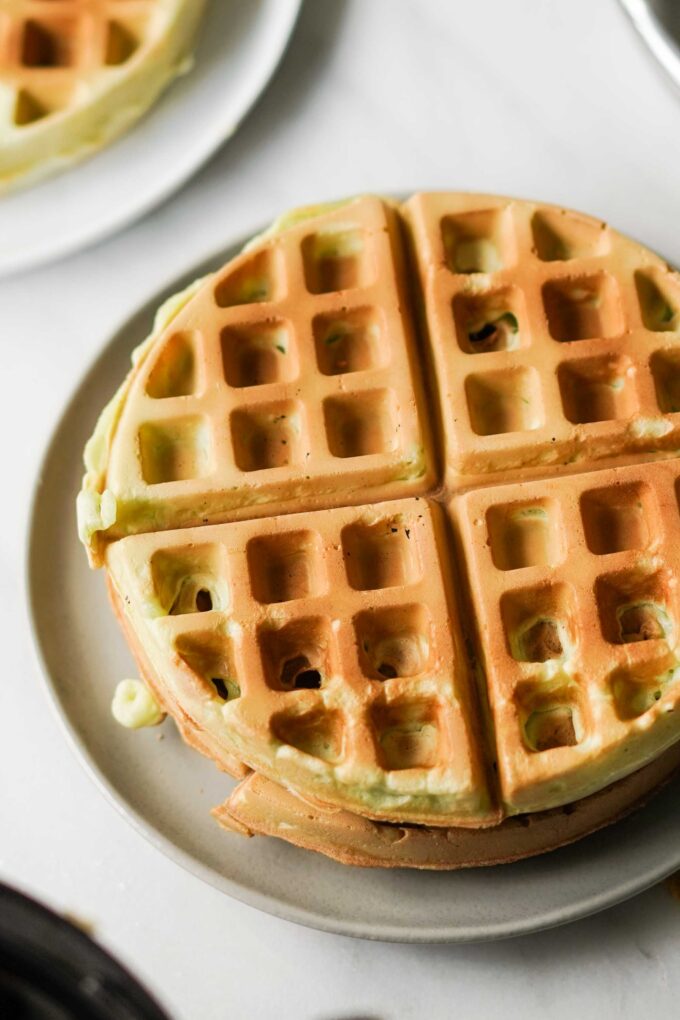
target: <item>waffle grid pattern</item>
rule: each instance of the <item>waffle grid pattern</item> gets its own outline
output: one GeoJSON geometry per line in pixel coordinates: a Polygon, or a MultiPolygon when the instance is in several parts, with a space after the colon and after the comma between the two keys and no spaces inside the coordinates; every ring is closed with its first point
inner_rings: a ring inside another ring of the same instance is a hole
{"type": "MultiPolygon", "coordinates": [[[[188,501],[209,491],[219,492],[231,510],[244,503],[248,515],[279,512],[291,498],[319,496],[338,503],[337,490],[351,503],[353,489],[386,486],[400,480],[398,496],[427,488],[418,382],[410,351],[413,345],[400,314],[400,282],[395,265],[395,223],[380,201],[365,201],[354,215],[341,210],[316,234],[303,227],[275,238],[262,250],[244,254],[192,304],[192,321],[215,324],[209,329],[178,329],[140,376],[123,424],[129,444],[138,448],[138,474],[131,482],[136,494],[157,504],[179,492],[188,501]]],[[[120,443],[120,459],[112,458],[109,474],[124,481],[130,459],[127,443],[120,443]]]]}
{"type": "MultiPolygon", "coordinates": [[[[125,539],[111,547],[108,562],[119,585],[122,563],[128,564],[126,586],[147,577],[155,594],[153,627],[161,649],[172,648],[179,659],[182,689],[180,702],[224,704],[225,735],[238,731],[250,746],[268,746],[274,740],[316,759],[320,769],[342,773],[342,784],[385,784],[392,794],[454,791],[464,818],[467,800],[478,811],[489,799],[476,743],[467,674],[455,622],[450,617],[443,575],[447,568],[436,532],[443,518],[440,507],[416,499],[356,508],[281,517],[264,533],[260,522],[255,521],[125,539]]],[[[286,761],[254,761],[246,756],[248,765],[286,776],[286,761]]]]}
{"type": "Polygon", "coordinates": [[[81,96],[86,99],[88,82],[113,73],[143,50],[150,22],[158,5],[154,0],[1,0],[0,5],[0,83],[7,89],[0,117],[0,132],[20,131],[58,112],[64,112],[77,105],[81,96]]]}
{"type": "Polygon", "coordinates": [[[461,530],[479,630],[489,637],[483,647],[485,674],[498,745],[500,778],[504,801],[521,804],[556,769],[565,775],[636,734],[642,746],[652,725],[669,720],[680,705],[678,585],[680,558],[677,536],[680,525],[680,467],[677,460],[479,490],[453,500],[452,511],[461,530]]]}
{"type": "Polygon", "coordinates": [[[479,197],[423,195],[405,205],[417,252],[442,414],[448,487],[458,488],[474,479],[464,477],[576,462],[585,466],[599,459],[658,447],[677,448],[680,434],[677,393],[680,388],[680,363],[669,332],[680,328],[680,290],[657,258],[594,220],[547,207],[490,199],[480,205],[479,197]],[[634,414],[649,426],[630,427],[634,414]]]}

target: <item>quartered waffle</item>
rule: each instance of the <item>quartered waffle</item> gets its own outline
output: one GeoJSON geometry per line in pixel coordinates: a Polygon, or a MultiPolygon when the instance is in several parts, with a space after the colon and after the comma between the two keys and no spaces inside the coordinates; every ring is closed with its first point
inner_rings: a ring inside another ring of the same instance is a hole
{"type": "Polygon", "coordinates": [[[544,473],[553,465],[580,471],[602,460],[616,463],[649,451],[675,451],[680,445],[679,365],[671,336],[680,329],[680,282],[659,257],[595,219],[533,203],[470,195],[423,194],[414,196],[403,208],[412,235],[423,316],[436,377],[447,486],[452,489],[526,472],[544,473]]]}
{"type": "Polygon", "coordinates": [[[0,0],[0,190],[21,181],[35,180],[98,149],[124,131],[151,106],[168,83],[188,65],[189,55],[205,0],[0,0]]]}
{"type": "Polygon", "coordinates": [[[476,490],[454,500],[450,506],[458,527],[472,595],[473,615],[479,635],[478,648],[497,751],[498,775],[503,802],[513,811],[537,811],[550,802],[581,798],[649,760],[680,737],[680,640],[678,606],[680,567],[680,460],[658,462],[476,490]]]}
{"type": "Polygon", "coordinates": [[[187,739],[233,775],[256,771],[218,816],[253,831],[275,831],[278,811],[291,840],[340,858],[426,867],[462,867],[473,851],[443,853],[461,830],[488,830],[495,838],[476,845],[482,861],[511,859],[576,838],[624,811],[673,757],[680,741],[680,670],[677,593],[680,480],[680,280],[657,256],[588,217],[541,205],[486,196],[420,195],[399,208],[373,197],[298,211],[253,241],[240,257],[166,306],[88,445],[78,518],[92,562],[106,566],[113,601],[144,676],[187,739]],[[538,827],[533,843],[501,818],[529,813],[538,827]],[[576,801],[582,810],[569,829],[552,812],[576,801]],[[390,834],[394,823],[418,827],[399,851],[390,834]],[[302,825],[293,792],[318,814],[302,825]],[[271,805],[271,825],[263,824],[262,804],[271,805]]]}
{"type": "Polygon", "coordinates": [[[102,513],[106,541],[131,532],[273,515],[297,509],[359,503],[422,492],[434,482],[424,400],[411,324],[404,314],[406,280],[397,214],[377,198],[364,198],[323,214],[316,230],[307,220],[268,235],[210,279],[141,352],[122,399],[114,400],[93,449],[86,487],[96,535],[102,523],[97,516],[97,493],[107,493],[102,513]]]}
{"type": "Polygon", "coordinates": [[[109,546],[106,564],[113,590],[149,665],[154,688],[159,686],[164,706],[174,715],[178,706],[212,742],[215,757],[227,771],[233,759],[327,802],[385,818],[400,819],[405,809],[414,820],[483,825],[498,821],[487,786],[468,671],[455,618],[448,611],[448,556],[442,510],[419,499],[362,507],[280,516],[267,522],[254,521],[128,537],[109,546]]]}

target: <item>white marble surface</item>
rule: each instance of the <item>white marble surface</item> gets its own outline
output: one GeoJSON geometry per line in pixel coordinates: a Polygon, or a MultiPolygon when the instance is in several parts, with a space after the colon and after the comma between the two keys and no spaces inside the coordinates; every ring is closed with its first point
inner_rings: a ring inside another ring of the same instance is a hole
{"type": "Polygon", "coordinates": [[[0,691],[0,876],[94,922],[98,936],[147,981],[178,1020],[270,1017],[336,1020],[505,1016],[569,1018],[675,1016],[680,989],[680,906],[663,886],[600,916],[555,931],[501,944],[461,947],[415,947],[365,943],[304,930],[231,901],[184,873],[144,842],[104,800],[68,748],[40,687],[24,604],[23,543],[27,509],[39,457],[67,394],[113,328],[139,302],[190,263],[292,204],[365,190],[401,191],[419,187],[467,188],[541,197],[597,213],[680,263],[678,167],[680,163],[680,102],[640,46],[614,0],[538,3],[534,0],[477,0],[473,5],[433,0],[308,0],[288,57],[262,101],[232,143],[176,199],[120,237],[51,268],[0,283],[0,340],[4,349],[0,419],[4,476],[0,521],[0,632],[6,657],[0,691]]]}

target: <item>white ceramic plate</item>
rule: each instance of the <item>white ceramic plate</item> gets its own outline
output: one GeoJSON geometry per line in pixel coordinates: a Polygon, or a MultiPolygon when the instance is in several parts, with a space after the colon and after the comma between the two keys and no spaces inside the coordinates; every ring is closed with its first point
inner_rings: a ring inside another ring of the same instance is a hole
{"type": "Polygon", "coordinates": [[[301,0],[210,0],[202,27],[195,64],[191,72],[174,83],[155,106],[128,134],[90,159],[43,183],[0,197],[0,277],[72,253],[124,227],[162,201],[190,177],[236,129],[265,86],[283,54],[301,6],[301,0]],[[134,187],[130,179],[134,167],[134,187]]]}
{"type": "Polygon", "coordinates": [[[69,402],[46,453],[37,488],[29,534],[28,567],[29,600],[37,646],[48,688],[72,743],[91,774],[122,813],[157,847],[178,863],[225,892],[256,907],[297,922],[339,933],[385,940],[457,942],[505,937],[560,924],[615,904],[680,869],[680,813],[677,809],[678,784],[673,784],[636,815],[569,848],[513,865],[454,873],[428,873],[352,869],[270,838],[248,840],[223,832],[209,815],[209,809],[224,800],[234,784],[209,762],[183,745],[170,721],[160,729],[129,733],[113,722],[108,708],[117,681],[136,672],[107,602],[102,573],[90,571],[76,535],[74,503],[80,482],[82,449],[98,413],[128,368],[131,349],[148,333],[154,311],[164,298],[235,254],[236,245],[191,270],[129,318],[96,361],[69,402]]]}

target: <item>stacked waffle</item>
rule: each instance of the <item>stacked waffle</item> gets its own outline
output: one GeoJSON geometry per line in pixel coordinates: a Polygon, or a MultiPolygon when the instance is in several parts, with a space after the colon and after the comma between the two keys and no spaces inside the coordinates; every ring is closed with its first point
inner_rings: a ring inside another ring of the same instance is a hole
{"type": "Polygon", "coordinates": [[[242,782],[215,815],[226,827],[275,835],[353,863],[446,868],[512,859],[562,844],[611,821],[649,794],[680,764],[680,672],[677,595],[680,470],[680,280],[656,255],[590,218],[543,205],[478,195],[421,194],[399,207],[371,197],[294,212],[249,245],[237,259],[164,306],[127,379],[102,416],[86,452],[87,471],[79,501],[80,532],[93,564],[106,567],[111,598],[145,680],[189,742],[242,782]]]}
{"type": "Polygon", "coordinates": [[[153,104],[170,81],[189,66],[189,56],[205,0],[0,0],[0,189],[36,180],[99,149],[132,125],[153,104]]]}

